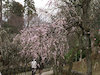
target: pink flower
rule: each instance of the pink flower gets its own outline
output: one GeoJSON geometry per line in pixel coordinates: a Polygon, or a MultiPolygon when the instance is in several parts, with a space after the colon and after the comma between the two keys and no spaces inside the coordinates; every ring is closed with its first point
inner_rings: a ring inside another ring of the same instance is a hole
{"type": "Polygon", "coordinates": [[[93,39],[96,40],[96,38],[93,39]]]}

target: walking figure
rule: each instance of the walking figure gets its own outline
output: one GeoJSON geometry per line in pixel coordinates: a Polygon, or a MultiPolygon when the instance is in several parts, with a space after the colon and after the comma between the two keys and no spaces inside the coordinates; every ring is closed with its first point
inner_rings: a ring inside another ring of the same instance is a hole
{"type": "Polygon", "coordinates": [[[35,59],[33,59],[32,63],[31,61],[32,71],[32,75],[35,75],[37,67],[37,63],[35,59]]]}
{"type": "Polygon", "coordinates": [[[43,71],[44,66],[43,62],[40,62],[39,67],[39,75],[43,74],[42,73],[42,69],[43,71]]]}
{"type": "Polygon", "coordinates": [[[0,71],[0,75],[3,75],[1,73],[0,71]]]}

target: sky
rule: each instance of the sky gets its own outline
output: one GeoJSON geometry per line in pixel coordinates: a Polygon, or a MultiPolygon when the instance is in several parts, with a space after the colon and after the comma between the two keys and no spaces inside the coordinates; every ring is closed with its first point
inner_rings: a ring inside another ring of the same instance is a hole
{"type": "MultiPolygon", "coordinates": [[[[44,20],[45,21],[46,20],[50,21],[51,20],[49,15],[47,14],[50,13],[51,13],[52,9],[51,11],[52,7],[53,6],[49,7],[51,6],[48,7],[48,4],[50,0],[34,0],[35,4],[35,7],[37,11],[39,17],[40,15],[43,21],[44,20]],[[44,11],[48,11],[48,13],[44,13],[44,11]],[[43,12],[41,10],[42,8],[43,12]]],[[[18,2],[20,2],[23,6],[24,4],[24,0],[14,0],[18,2]]],[[[53,16],[53,11],[52,14],[53,16]]]]}
{"type": "Polygon", "coordinates": [[[19,2],[24,5],[24,0],[14,0],[18,2],[19,2]]]}
{"type": "MultiPolygon", "coordinates": [[[[34,0],[35,4],[35,7],[38,8],[45,8],[45,6],[49,0],[34,0]]],[[[19,2],[24,5],[24,0],[14,0],[18,2],[19,2]]]]}

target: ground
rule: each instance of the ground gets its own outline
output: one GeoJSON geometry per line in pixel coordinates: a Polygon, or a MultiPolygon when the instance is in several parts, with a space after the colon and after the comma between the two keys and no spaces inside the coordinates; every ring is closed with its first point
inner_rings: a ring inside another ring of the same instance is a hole
{"type": "MultiPolygon", "coordinates": [[[[52,69],[51,71],[43,72],[42,75],[52,75],[53,73],[52,69]]],[[[35,74],[38,75],[40,74],[35,74]]]]}
{"type": "MultiPolygon", "coordinates": [[[[42,73],[42,75],[52,75],[53,73],[52,69],[51,71],[47,71],[42,73]]],[[[28,72],[19,74],[17,75],[32,75],[32,72],[28,72]]],[[[40,75],[38,73],[35,75],[40,75]]]]}

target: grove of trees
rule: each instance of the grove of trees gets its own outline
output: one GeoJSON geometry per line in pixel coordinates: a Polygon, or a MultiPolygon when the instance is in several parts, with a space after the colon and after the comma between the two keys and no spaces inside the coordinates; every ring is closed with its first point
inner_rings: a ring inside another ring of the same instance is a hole
{"type": "Polygon", "coordinates": [[[41,56],[41,58],[45,65],[48,63],[52,62],[50,67],[53,67],[54,74],[57,75],[62,75],[65,70],[63,69],[66,64],[68,65],[68,70],[66,70],[66,75],[72,75],[72,70],[74,61],[81,61],[83,58],[86,59],[87,69],[86,75],[93,75],[93,70],[92,65],[93,67],[92,59],[92,55],[96,55],[99,54],[100,44],[100,27],[99,23],[100,18],[99,13],[100,5],[100,1],[98,0],[50,0],[48,4],[51,8],[52,4],[55,8],[51,10],[56,10],[57,8],[57,14],[51,15],[52,13],[53,11],[48,13],[48,17],[49,15],[52,20],[51,22],[43,21],[41,19],[41,16],[38,16],[39,13],[35,12],[37,11],[35,7],[34,0],[24,0],[24,6],[18,2],[14,0],[0,0],[0,50],[1,56],[0,60],[3,64],[1,65],[4,67],[8,67],[8,68],[12,66],[14,67],[22,65],[27,64],[34,58],[38,60],[41,56]],[[30,26],[30,22],[32,22],[33,18],[37,20],[34,21],[38,21],[40,20],[42,21],[41,22],[31,24],[30,26]],[[80,55],[79,56],[79,57],[76,56],[80,55]]]}

